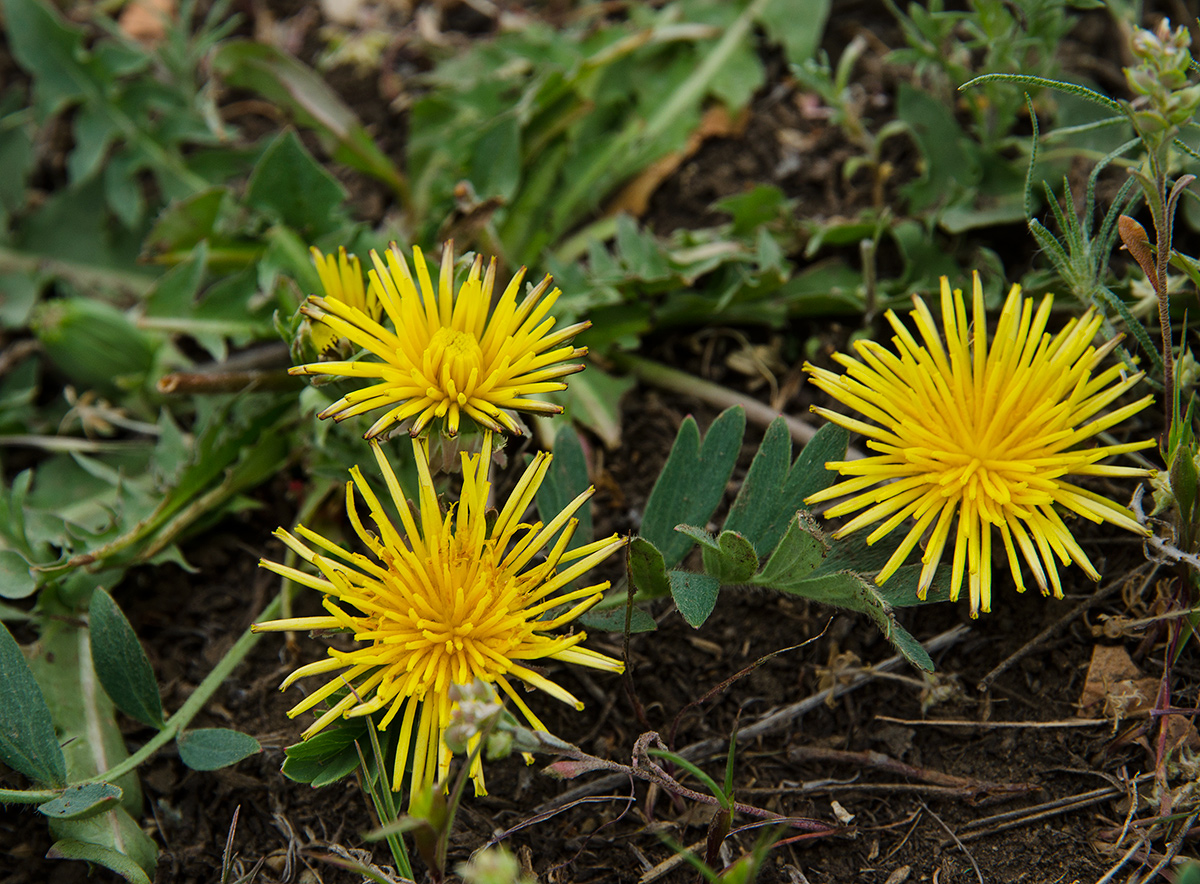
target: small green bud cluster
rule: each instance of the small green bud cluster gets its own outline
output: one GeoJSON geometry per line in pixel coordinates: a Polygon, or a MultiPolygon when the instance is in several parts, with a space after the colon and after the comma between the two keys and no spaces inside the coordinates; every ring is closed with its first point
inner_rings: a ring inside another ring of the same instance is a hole
{"type": "Polygon", "coordinates": [[[1189,83],[1191,37],[1186,27],[1172,29],[1169,20],[1164,18],[1154,30],[1136,29],[1131,40],[1131,50],[1139,60],[1137,67],[1125,68],[1126,79],[1131,90],[1140,97],[1133,102],[1133,121],[1140,135],[1149,140],[1152,147],[1157,147],[1174,138],[1180,126],[1192,119],[1200,108],[1200,84],[1189,83]]]}
{"type": "Polygon", "coordinates": [[[492,729],[495,721],[503,712],[503,706],[491,686],[476,678],[470,685],[452,685],[449,690],[449,698],[454,703],[449,724],[444,732],[444,739],[448,748],[456,754],[466,753],[469,740],[492,729]]]}
{"type": "Polygon", "coordinates": [[[466,884],[534,884],[534,879],[523,874],[519,860],[501,846],[480,851],[474,854],[467,863],[460,864],[456,869],[466,884]]]}

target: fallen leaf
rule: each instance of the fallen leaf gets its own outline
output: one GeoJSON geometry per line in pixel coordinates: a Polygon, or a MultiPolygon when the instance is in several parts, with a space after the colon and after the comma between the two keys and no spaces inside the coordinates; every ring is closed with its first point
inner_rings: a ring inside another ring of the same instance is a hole
{"type": "Polygon", "coordinates": [[[723,105],[712,105],[705,112],[697,129],[693,131],[683,149],[668,154],[648,166],[635,178],[623,187],[603,211],[607,217],[625,212],[638,219],[646,213],[650,199],[658,188],[682,163],[695,154],[707,139],[717,137],[736,137],[742,135],[749,118],[748,110],[744,109],[734,119],[723,105]]]}
{"type": "Polygon", "coordinates": [[[148,46],[156,45],[164,39],[168,23],[175,19],[177,7],[176,0],[132,0],[124,6],[118,20],[118,25],[121,31],[133,40],[148,46]]]}
{"type": "Polygon", "coordinates": [[[1081,716],[1086,717],[1099,713],[1117,722],[1129,716],[1148,714],[1153,707],[1160,679],[1143,675],[1123,646],[1095,645],[1093,650],[1084,686],[1077,705],[1081,716]]]}

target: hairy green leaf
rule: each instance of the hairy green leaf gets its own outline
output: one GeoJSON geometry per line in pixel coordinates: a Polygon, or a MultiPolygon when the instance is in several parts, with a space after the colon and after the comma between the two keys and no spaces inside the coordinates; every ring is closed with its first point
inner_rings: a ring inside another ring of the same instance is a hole
{"type": "Polygon", "coordinates": [[[699,429],[690,415],[683,421],[671,451],[647,502],[640,533],[662,553],[666,567],[670,568],[679,563],[692,544],[690,538],[673,530],[680,524],[705,525],[721,500],[737,459],[745,427],[745,413],[739,406],[725,410],[712,424],[701,446],[699,429]]]}
{"type": "Polygon", "coordinates": [[[45,699],[18,645],[4,625],[0,623],[0,760],[42,786],[60,786],[66,783],[66,765],[45,699]]]}
{"type": "Polygon", "coordinates": [[[163,725],[162,705],[156,680],[150,663],[133,629],[115,601],[103,588],[98,588],[92,596],[89,612],[89,625],[92,661],[97,675],[113,703],[124,713],[148,726],[161,729],[163,725]]]}
{"type": "Polygon", "coordinates": [[[121,799],[122,791],[118,786],[104,782],[98,782],[72,786],[65,789],[60,796],[38,806],[37,810],[47,817],[64,820],[86,819],[112,809],[121,799]]]}
{"type": "Polygon", "coordinates": [[[720,581],[710,575],[678,571],[670,571],[669,576],[672,596],[680,613],[688,624],[698,629],[707,619],[714,609],[720,590],[720,581]]]}
{"type": "Polygon", "coordinates": [[[224,728],[201,728],[186,731],[176,739],[181,760],[193,770],[208,771],[227,767],[261,751],[261,746],[255,738],[247,734],[224,728]]]}
{"type": "Polygon", "coordinates": [[[654,545],[643,537],[634,537],[629,546],[630,569],[633,585],[641,596],[648,599],[666,597],[671,591],[663,556],[654,545]]]}

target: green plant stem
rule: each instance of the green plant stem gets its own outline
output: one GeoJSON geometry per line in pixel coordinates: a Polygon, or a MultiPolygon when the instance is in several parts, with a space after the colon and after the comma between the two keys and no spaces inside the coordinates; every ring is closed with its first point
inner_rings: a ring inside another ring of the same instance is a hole
{"type": "MultiPolygon", "coordinates": [[[[111,768],[73,785],[97,782],[111,782],[132,771],[180,733],[191,721],[262,636],[247,629],[178,710],[166,720],[162,729],[135,753],[111,768]]],[[[62,789],[48,790],[0,790],[0,803],[42,803],[62,795],[62,789]]],[[[259,621],[274,619],[281,609],[287,589],[282,589],[261,613],[259,621]]]]}

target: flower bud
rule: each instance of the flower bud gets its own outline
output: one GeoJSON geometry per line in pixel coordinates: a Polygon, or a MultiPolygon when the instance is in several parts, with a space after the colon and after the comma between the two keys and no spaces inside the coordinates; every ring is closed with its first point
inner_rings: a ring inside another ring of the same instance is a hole
{"type": "Polygon", "coordinates": [[[123,312],[104,302],[81,298],[49,300],[38,307],[32,318],[31,327],[55,367],[72,383],[82,388],[95,389],[112,397],[139,387],[153,366],[157,344],[150,336],[136,327],[123,312]]]}

